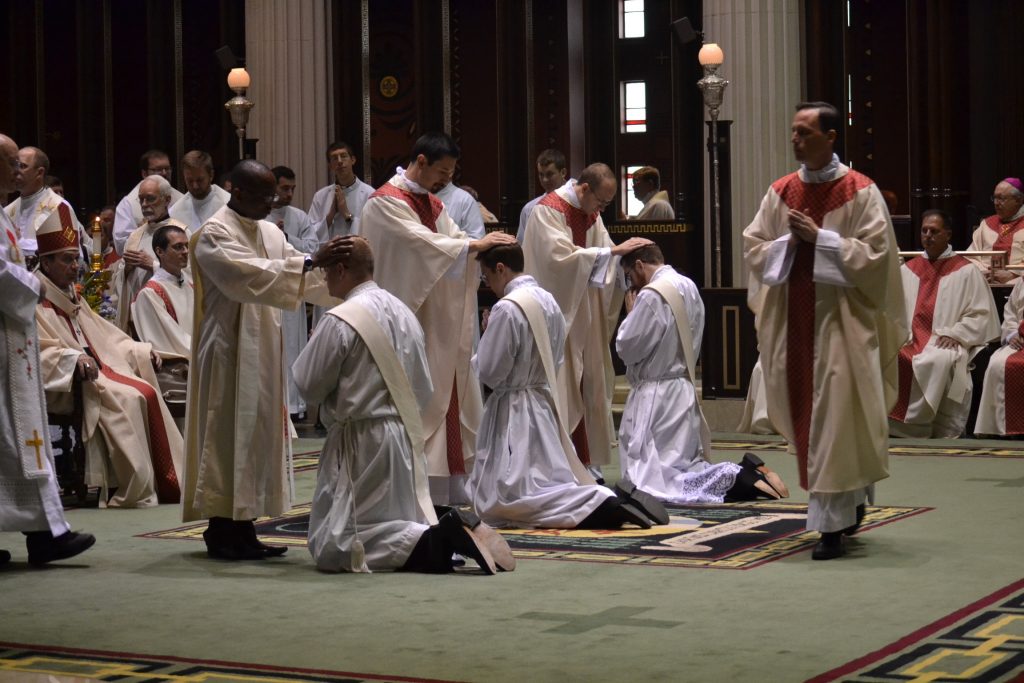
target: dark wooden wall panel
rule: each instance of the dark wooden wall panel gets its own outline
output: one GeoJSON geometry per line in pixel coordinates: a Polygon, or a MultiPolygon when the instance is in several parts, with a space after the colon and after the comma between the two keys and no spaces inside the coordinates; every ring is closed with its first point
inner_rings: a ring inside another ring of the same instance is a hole
{"type": "Polygon", "coordinates": [[[502,162],[501,149],[497,145],[500,119],[498,79],[499,73],[499,42],[481,37],[496,35],[498,5],[477,0],[451,0],[451,62],[452,136],[461,147],[462,153],[456,183],[470,185],[478,191],[480,200],[494,211],[498,211],[502,176],[502,162]]]}
{"type": "Polygon", "coordinates": [[[396,165],[406,166],[412,144],[421,132],[418,127],[418,115],[421,85],[418,81],[421,69],[414,39],[415,25],[412,0],[371,0],[369,4],[370,56],[371,167],[373,172],[373,185],[378,186],[392,176],[396,165]],[[381,80],[389,76],[397,81],[397,91],[389,98],[381,92],[381,80]]]}

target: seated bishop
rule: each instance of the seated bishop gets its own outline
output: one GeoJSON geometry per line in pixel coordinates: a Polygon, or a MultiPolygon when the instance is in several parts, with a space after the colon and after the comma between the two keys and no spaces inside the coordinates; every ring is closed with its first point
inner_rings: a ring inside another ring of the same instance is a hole
{"type": "Polygon", "coordinates": [[[979,436],[1024,435],[1024,323],[1024,280],[1019,280],[1012,290],[1004,308],[1003,324],[1000,333],[1002,346],[991,356],[985,375],[980,405],[974,432],[979,436]]]}
{"type": "Polygon", "coordinates": [[[789,497],[782,479],[753,454],[746,454],[740,463],[710,463],[710,433],[693,385],[693,371],[702,339],[704,307],[695,284],[666,264],[659,246],[651,244],[625,254],[621,262],[631,289],[626,298],[628,314],[617,332],[616,349],[625,365],[630,389],[620,427],[620,465],[625,483],[666,502],[680,504],[743,501],[762,497],[775,499],[789,497]]]}
{"type": "MultiPolygon", "coordinates": [[[[994,188],[992,198],[995,210],[994,214],[983,219],[974,231],[968,251],[1000,251],[1006,253],[1003,261],[1004,265],[1024,263],[1024,183],[1020,178],[1008,177],[999,182],[994,188]]],[[[971,260],[984,273],[988,282],[1001,284],[1010,283],[1020,276],[1017,272],[995,267],[990,257],[979,257],[971,260]]]]}
{"type": "Polygon", "coordinates": [[[152,277],[137,294],[132,306],[132,318],[139,340],[150,344],[163,361],[157,377],[166,402],[180,404],[183,412],[186,396],[188,365],[191,353],[191,342],[193,319],[193,283],[188,271],[188,236],[182,228],[170,224],[161,227],[154,233],[152,245],[159,263],[152,277]]]}
{"type": "Polygon", "coordinates": [[[37,231],[40,279],[46,298],[37,306],[36,315],[40,345],[41,372],[51,412],[67,414],[71,409],[73,384],[80,381],[83,419],[82,431],[86,454],[86,484],[101,486],[101,503],[118,507],[144,507],[179,502],[184,443],[159,392],[155,371],[162,363],[150,344],[137,342],[94,312],[75,289],[79,263],[79,242],[69,210],[60,206],[37,231]]]}
{"type": "Polygon", "coordinates": [[[922,214],[921,241],[925,254],[902,264],[901,271],[906,308],[913,339],[901,349],[899,357],[899,391],[897,401],[889,415],[890,433],[895,436],[927,438],[957,438],[963,433],[970,409],[973,390],[969,365],[971,360],[986,343],[998,336],[998,318],[991,292],[983,274],[966,259],[955,254],[949,245],[952,234],[952,218],[946,211],[928,210],[922,214]]]}
{"type": "Polygon", "coordinates": [[[434,392],[429,373],[423,331],[413,312],[397,298],[373,282],[373,256],[368,241],[356,236],[350,257],[325,268],[330,295],[344,299],[344,303],[329,310],[292,367],[299,391],[307,401],[319,403],[328,434],[323,447],[309,521],[308,546],[318,568],[326,572],[392,570],[444,573],[453,571],[453,552],[470,557],[487,573],[515,568],[511,552],[499,534],[477,520],[468,521],[454,509],[446,511],[439,520],[430,499],[421,412],[434,392]]]}
{"type": "Polygon", "coordinates": [[[633,500],[626,490],[615,491],[598,484],[581,462],[559,417],[554,386],[565,346],[566,323],[556,300],[530,276],[523,274],[524,256],[519,244],[492,247],[480,253],[481,271],[491,290],[501,299],[492,309],[473,362],[481,382],[492,389],[484,407],[469,488],[476,513],[487,523],[505,526],[574,529],[618,529],[628,523],[644,528],[669,521],[662,505],[652,499],[633,500]]]}

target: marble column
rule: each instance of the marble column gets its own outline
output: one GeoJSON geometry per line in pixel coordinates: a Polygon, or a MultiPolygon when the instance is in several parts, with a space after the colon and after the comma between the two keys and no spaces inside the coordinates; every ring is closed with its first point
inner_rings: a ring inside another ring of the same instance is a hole
{"type": "MultiPolygon", "coordinates": [[[[790,143],[790,127],[795,106],[801,98],[801,55],[800,0],[717,0],[704,3],[703,30],[705,42],[719,43],[726,57],[718,73],[729,81],[719,119],[731,120],[732,226],[722,226],[731,230],[729,235],[723,234],[723,242],[731,238],[733,283],[723,282],[723,286],[745,287],[747,279],[742,262],[742,232],[755,215],[763,196],[772,181],[796,169],[790,143]]],[[[710,172],[705,187],[705,225],[711,225],[710,172]]],[[[706,241],[708,250],[713,240],[706,241]]]]}
{"type": "Polygon", "coordinates": [[[293,169],[298,177],[293,205],[306,211],[316,190],[330,182],[325,152],[333,134],[333,100],[331,88],[331,17],[329,0],[245,0],[246,67],[253,82],[246,96],[255,103],[250,115],[248,137],[258,138],[257,158],[269,166],[286,165],[293,169]]]}

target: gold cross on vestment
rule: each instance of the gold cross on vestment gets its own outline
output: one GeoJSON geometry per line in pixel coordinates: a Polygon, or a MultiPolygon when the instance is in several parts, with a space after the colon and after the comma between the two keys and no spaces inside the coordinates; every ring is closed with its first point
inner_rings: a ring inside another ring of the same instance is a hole
{"type": "Polygon", "coordinates": [[[40,439],[37,430],[33,430],[33,439],[25,441],[25,445],[35,447],[38,469],[42,470],[43,466],[41,460],[40,447],[44,445],[45,442],[40,439]]]}

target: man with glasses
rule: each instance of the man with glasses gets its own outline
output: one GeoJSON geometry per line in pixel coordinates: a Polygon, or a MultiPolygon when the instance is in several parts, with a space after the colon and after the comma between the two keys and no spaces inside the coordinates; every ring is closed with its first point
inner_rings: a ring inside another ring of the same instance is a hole
{"type": "MultiPolygon", "coordinates": [[[[991,198],[995,208],[995,214],[984,219],[975,230],[969,251],[1002,251],[1006,253],[1006,264],[1018,264],[1024,261],[1024,183],[1020,178],[1008,177],[998,183],[991,198]]],[[[971,259],[983,272],[990,283],[1006,284],[1020,276],[1015,272],[1000,268],[993,268],[989,257],[971,259]]]]}
{"type": "Polygon", "coordinates": [[[310,256],[291,246],[280,228],[265,220],[277,196],[275,174],[258,160],[242,160],[231,172],[231,200],[207,221],[191,239],[192,272],[196,292],[186,427],[186,459],[183,508],[183,521],[210,520],[204,537],[210,557],[228,560],[249,560],[282,555],[286,549],[266,546],[258,540],[252,520],[260,516],[279,516],[291,508],[291,443],[287,425],[286,376],[284,367],[281,310],[295,310],[305,299],[325,306],[339,303],[327,294],[325,283],[312,269],[330,265],[351,253],[351,241],[346,238],[333,238],[310,256]]]}
{"type": "Polygon", "coordinates": [[[531,213],[524,239],[525,271],[554,296],[566,320],[567,334],[563,364],[558,373],[559,412],[579,457],[599,482],[604,480],[600,467],[611,463],[611,447],[614,437],[611,407],[614,378],[609,346],[622,304],[625,284],[617,269],[619,256],[652,242],[644,238],[632,237],[619,246],[612,243],[599,212],[614,202],[617,194],[616,178],[607,164],[595,163],[585,168],[579,176],[543,197],[531,213]]]}
{"type": "MultiPolygon", "coordinates": [[[[114,244],[118,253],[123,253],[124,245],[129,236],[144,220],[142,209],[138,200],[139,186],[138,184],[124,196],[117,205],[115,213],[114,228],[114,244]]],[[[146,152],[141,156],[139,164],[141,177],[143,180],[152,175],[160,176],[170,183],[173,171],[168,155],[161,150],[153,149],[146,152]]],[[[171,186],[170,206],[184,195],[171,186]]]]}
{"type": "Polygon", "coordinates": [[[144,222],[129,235],[123,246],[123,256],[119,270],[114,273],[114,282],[118,296],[118,306],[117,325],[128,332],[131,314],[131,306],[136,296],[152,277],[158,265],[158,260],[153,245],[153,236],[160,227],[173,225],[191,234],[186,225],[169,217],[168,209],[171,201],[172,189],[166,179],[159,175],[152,175],[139,183],[138,199],[144,222]]]}

